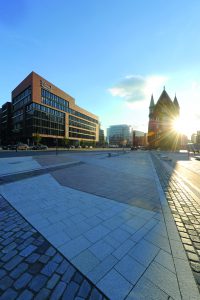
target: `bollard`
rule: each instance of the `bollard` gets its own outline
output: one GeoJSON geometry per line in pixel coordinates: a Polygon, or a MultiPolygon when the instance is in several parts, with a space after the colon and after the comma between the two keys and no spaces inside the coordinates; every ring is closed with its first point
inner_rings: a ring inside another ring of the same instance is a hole
{"type": "Polygon", "coordinates": [[[108,153],[108,157],[111,157],[111,153],[108,153]]]}

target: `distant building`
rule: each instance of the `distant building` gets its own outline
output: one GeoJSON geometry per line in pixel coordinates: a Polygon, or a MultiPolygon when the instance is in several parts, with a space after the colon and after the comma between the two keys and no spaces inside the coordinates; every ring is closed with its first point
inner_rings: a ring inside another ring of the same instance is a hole
{"type": "Polygon", "coordinates": [[[141,131],[133,130],[132,131],[132,138],[133,136],[132,145],[135,146],[145,146],[146,148],[147,144],[147,134],[141,131]]]}
{"type": "Polygon", "coordinates": [[[0,134],[1,144],[4,145],[10,144],[12,141],[12,106],[11,102],[6,102],[6,103],[2,105],[2,107],[0,111],[0,134]]]}
{"type": "Polygon", "coordinates": [[[42,142],[48,145],[62,144],[65,139],[69,139],[70,143],[91,142],[98,142],[99,138],[99,121],[97,116],[81,108],[75,104],[75,99],[51,83],[34,72],[31,72],[12,92],[12,99],[13,115],[12,113],[14,139],[17,141],[33,144],[38,135],[42,138],[42,142]]]}
{"type": "Polygon", "coordinates": [[[173,129],[173,123],[175,119],[179,117],[180,109],[176,95],[173,102],[167,93],[164,89],[156,104],[154,102],[153,94],[150,101],[149,114],[148,138],[149,148],[172,149],[176,149],[180,147],[180,136],[173,129]]]}
{"type": "Polygon", "coordinates": [[[99,143],[97,143],[101,146],[103,146],[105,143],[105,139],[104,130],[100,128],[99,131],[99,143]]]}
{"type": "Polygon", "coordinates": [[[108,142],[110,145],[115,145],[122,146],[131,145],[132,143],[132,137],[131,126],[123,124],[121,125],[112,125],[108,128],[107,132],[107,136],[108,142]]]}
{"type": "Polygon", "coordinates": [[[200,131],[197,131],[196,143],[199,144],[200,144],[200,131]]]}
{"type": "Polygon", "coordinates": [[[197,141],[197,134],[195,133],[194,132],[191,136],[191,141],[192,143],[196,143],[197,141]]]}

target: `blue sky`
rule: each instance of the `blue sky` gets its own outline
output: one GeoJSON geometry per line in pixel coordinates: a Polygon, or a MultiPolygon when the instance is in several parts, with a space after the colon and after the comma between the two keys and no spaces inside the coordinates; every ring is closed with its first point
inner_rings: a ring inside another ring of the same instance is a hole
{"type": "Polygon", "coordinates": [[[114,124],[124,124],[133,125],[135,129],[147,131],[148,115],[148,108],[152,92],[156,101],[165,86],[170,97],[174,98],[175,92],[181,108],[184,129],[187,134],[200,129],[200,37],[199,33],[200,23],[200,0],[187,1],[183,0],[168,1],[158,0],[55,0],[48,1],[44,0],[0,0],[0,36],[1,40],[0,53],[0,105],[10,99],[11,91],[33,70],[75,98],[77,104],[99,116],[103,129],[114,124]]]}

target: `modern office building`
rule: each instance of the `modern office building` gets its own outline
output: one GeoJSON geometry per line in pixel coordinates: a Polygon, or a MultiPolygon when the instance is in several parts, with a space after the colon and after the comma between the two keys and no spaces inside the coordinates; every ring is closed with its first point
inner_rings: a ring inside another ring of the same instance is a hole
{"type": "Polygon", "coordinates": [[[111,145],[124,146],[129,145],[132,143],[132,139],[131,126],[123,124],[121,125],[111,125],[107,130],[107,135],[108,143],[111,145]]]}
{"type": "Polygon", "coordinates": [[[13,113],[12,117],[13,121],[13,131],[15,135],[15,140],[33,145],[35,139],[39,136],[42,140],[42,143],[46,143],[47,145],[62,144],[63,140],[67,139],[72,143],[76,144],[82,141],[90,143],[93,142],[98,142],[99,136],[99,121],[97,116],[76,105],[75,99],[51,83],[34,72],[31,72],[12,92],[12,99],[13,113]]]}
{"type": "Polygon", "coordinates": [[[167,93],[164,89],[158,100],[156,104],[154,103],[154,99],[152,94],[149,109],[149,115],[148,138],[149,148],[172,149],[177,149],[180,145],[180,135],[176,132],[173,127],[174,120],[179,117],[180,108],[176,97],[176,95],[173,102],[167,93]]]}
{"type": "Polygon", "coordinates": [[[3,104],[1,109],[0,110],[0,144],[2,145],[6,145],[11,143],[12,141],[12,106],[11,102],[5,102],[7,103],[3,104]]]}

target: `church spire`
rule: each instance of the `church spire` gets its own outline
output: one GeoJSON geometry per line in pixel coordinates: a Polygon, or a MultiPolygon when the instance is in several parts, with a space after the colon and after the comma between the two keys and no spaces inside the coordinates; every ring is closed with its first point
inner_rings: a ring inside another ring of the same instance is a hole
{"type": "Polygon", "coordinates": [[[176,107],[179,108],[179,104],[175,93],[175,97],[173,102],[176,107]]]}
{"type": "Polygon", "coordinates": [[[150,107],[151,108],[155,106],[153,95],[152,93],[150,104],[149,108],[150,107]]]}
{"type": "Polygon", "coordinates": [[[175,110],[175,112],[178,116],[180,112],[180,107],[175,93],[175,97],[173,102],[175,110]]]}

